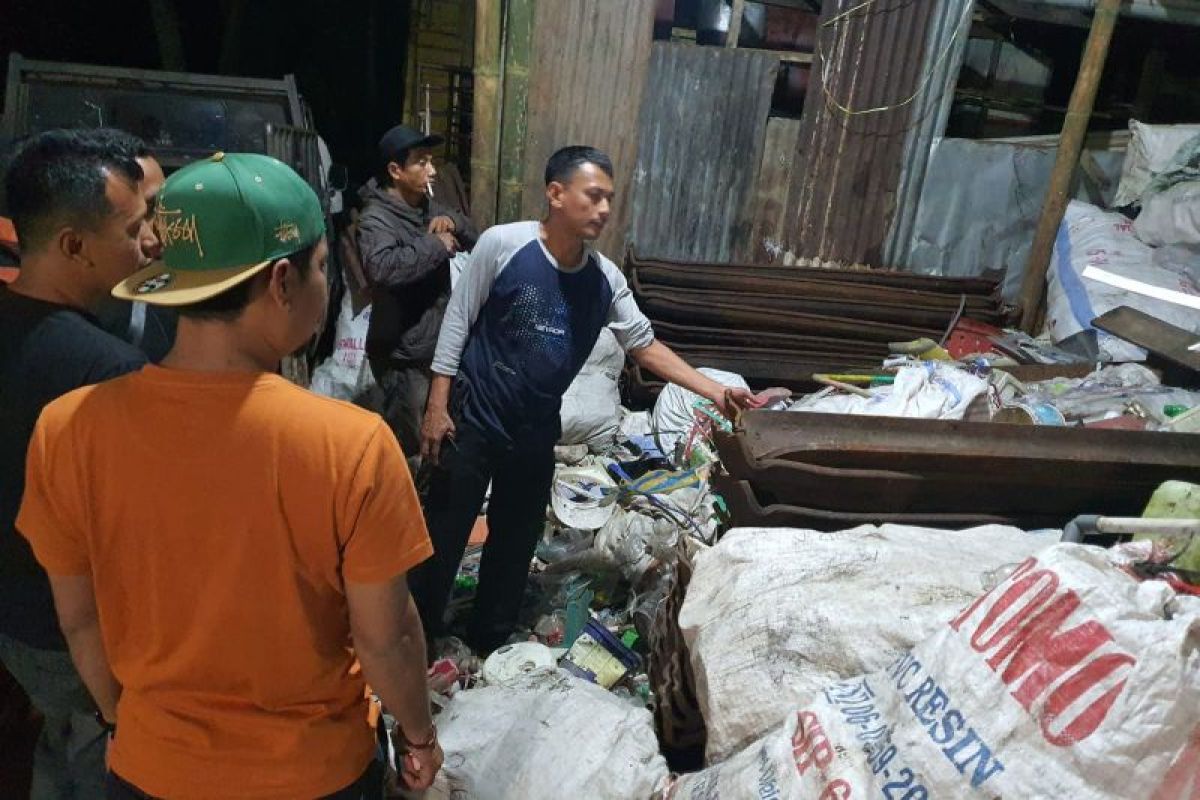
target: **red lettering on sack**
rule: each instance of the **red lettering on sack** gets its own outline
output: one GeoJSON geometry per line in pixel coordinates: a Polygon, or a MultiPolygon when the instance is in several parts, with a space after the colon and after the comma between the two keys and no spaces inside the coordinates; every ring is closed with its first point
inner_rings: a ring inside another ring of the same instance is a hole
{"type": "Polygon", "coordinates": [[[1012,696],[1027,711],[1036,716],[1044,739],[1055,746],[1070,746],[1090,736],[1100,726],[1126,684],[1126,677],[1136,663],[1135,656],[1119,651],[1096,655],[1099,649],[1115,641],[1107,629],[1096,620],[1087,620],[1068,630],[1060,630],[1082,605],[1077,593],[1069,589],[1055,597],[1060,578],[1050,570],[1032,570],[1037,562],[1031,558],[1018,567],[1005,583],[987,593],[950,623],[955,632],[994,595],[998,594],[968,638],[971,648],[982,655],[994,650],[985,662],[1012,691],[1012,696]],[[1085,694],[1107,686],[1107,690],[1058,728],[1059,719],[1085,694]]]}
{"type": "Polygon", "coordinates": [[[815,714],[809,711],[798,712],[798,721],[793,740],[793,753],[798,773],[803,776],[814,764],[823,771],[832,762],[833,752],[827,737],[815,714]]]}
{"type": "Polygon", "coordinates": [[[851,785],[843,779],[836,779],[828,784],[823,790],[819,796],[819,800],[847,800],[852,797],[852,792],[851,785]]]}
{"type": "Polygon", "coordinates": [[[1052,573],[1044,570],[1039,570],[1024,577],[1009,588],[992,607],[976,629],[970,640],[972,648],[979,652],[990,650],[997,642],[1010,638],[1019,627],[1046,602],[1052,598],[1058,587],[1058,577],[1052,573]],[[1008,611],[1035,586],[1039,586],[1038,590],[1027,603],[1016,611],[985,641],[984,636],[1001,616],[1008,611]]]}
{"type": "Polygon", "coordinates": [[[1157,788],[1150,800],[1200,800],[1200,726],[1192,732],[1190,743],[1171,765],[1161,784],[1157,788]]]}
{"type": "MultiPolygon", "coordinates": [[[[981,595],[951,621],[950,626],[953,630],[958,631],[965,620],[971,617],[978,608],[999,589],[1002,583],[981,595]]],[[[1033,568],[1037,562],[1035,558],[1029,557],[1016,568],[1006,581],[1013,581],[1033,568]]]]}

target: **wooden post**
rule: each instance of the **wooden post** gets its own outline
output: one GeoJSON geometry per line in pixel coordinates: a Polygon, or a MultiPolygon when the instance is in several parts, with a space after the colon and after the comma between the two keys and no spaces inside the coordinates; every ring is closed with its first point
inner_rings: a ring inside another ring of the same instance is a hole
{"type": "Polygon", "coordinates": [[[1046,289],[1045,281],[1056,236],[1069,200],[1070,186],[1083,144],[1118,13],[1122,0],[1098,0],[1080,67],[1060,136],[1056,159],[1041,216],[1030,251],[1020,297],[1022,313],[1021,328],[1030,335],[1037,335],[1042,320],[1046,289]]]}
{"type": "Polygon", "coordinates": [[[501,0],[476,0],[474,72],[473,120],[471,149],[471,177],[470,206],[477,229],[482,230],[495,223],[498,186],[498,155],[500,139],[500,93],[502,25],[501,0]]]}
{"type": "Polygon", "coordinates": [[[166,0],[151,0],[151,10],[160,56],[160,63],[164,70],[181,72],[186,70],[186,66],[178,16],[174,4],[166,0]]]}
{"type": "Polygon", "coordinates": [[[521,218],[522,210],[524,156],[526,142],[528,94],[534,8],[534,0],[508,0],[505,30],[503,79],[499,158],[500,166],[496,222],[511,222],[521,218]]]}
{"type": "Polygon", "coordinates": [[[732,0],[732,4],[731,15],[725,42],[726,48],[736,48],[740,34],[740,29],[744,12],[745,0],[732,0]]]}

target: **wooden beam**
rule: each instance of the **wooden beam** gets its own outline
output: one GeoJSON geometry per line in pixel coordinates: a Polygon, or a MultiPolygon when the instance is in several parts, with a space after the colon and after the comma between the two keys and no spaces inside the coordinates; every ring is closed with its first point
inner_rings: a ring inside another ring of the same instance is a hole
{"type": "Polygon", "coordinates": [[[177,13],[172,0],[151,0],[151,14],[156,33],[162,70],[182,72],[186,69],[183,45],[177,13]]]}
{"type": "Polygon", "coordinates": [[[732,7],[730,21],[726,37],[725,46],[728,48],[736,48],[740,35],[740,31],[745,4],[745,0],[732,0],[732,7]]]}
{"type": "Polygon", "coordinates": [[[534,0],[507,0],[505,12],[503,77],[500,132],[498,197],[496,209],[496,223],[505,223],[519,220],[522,216],[522,175],[526,145],[528,92],[533,33],[534,0]]]}
{"type": "Polygon", "coordinates": [[[1022,314],[1021,328],[1031,335],[1039,334],[1046,292],[1046,277],[1056,236],[1070,197],[1070,187],[1083,145],[1111,39],[1122,0],[1099,0],[1094,16],[1061,134],[1055,164],[1026,267],[1020,298],[1022,314]]]}
{"type": "Polygon", "coordinates": [[[470,202],[472,217],[478,229],[482,230],[495,224],[498,189],[498,158],[500,134],[500,95],[502,16],[500,0],[475,0],[475,34],[473,120],[471,151],[471,197],[470,202]]]}

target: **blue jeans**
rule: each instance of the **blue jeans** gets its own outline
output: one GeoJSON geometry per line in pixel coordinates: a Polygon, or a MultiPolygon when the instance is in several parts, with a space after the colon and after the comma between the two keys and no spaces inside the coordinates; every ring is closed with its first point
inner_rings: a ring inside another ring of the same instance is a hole
{"type": "Polygon", "coordinates": [[[0,660],[29,696],[32,703],[46,718],[35,750],[30,800],[54,800],[76,798],[91,800],[104,797],[106,734],[94,718],[95,705],[77,673],[68,652],[34,648],[0,633],[0,660]]]}

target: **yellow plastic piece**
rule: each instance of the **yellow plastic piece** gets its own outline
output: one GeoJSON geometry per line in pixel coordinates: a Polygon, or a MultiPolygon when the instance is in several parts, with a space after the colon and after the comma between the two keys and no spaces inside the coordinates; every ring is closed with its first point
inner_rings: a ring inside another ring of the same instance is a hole
{"type": "MultiPolygon", "coordinates": [[[[1200,518],[1200,485],[1179,481],[1167,481],[1160,485],[1151,498],[1142,515],[1143,518],[1178,519],[1193,519],[1200,518]]],[[[1200,571],[1200,537],[1196,538],[1188,549],[1175,563],[1181,569],[1200,571]]],[[[1165,541],[1165,546],[1177,548],[1182,545],[1176,540],[1165,541]]],[[[1154,534],[1142,534],[1134,539],[1155,539],[1154,534]]]]}

